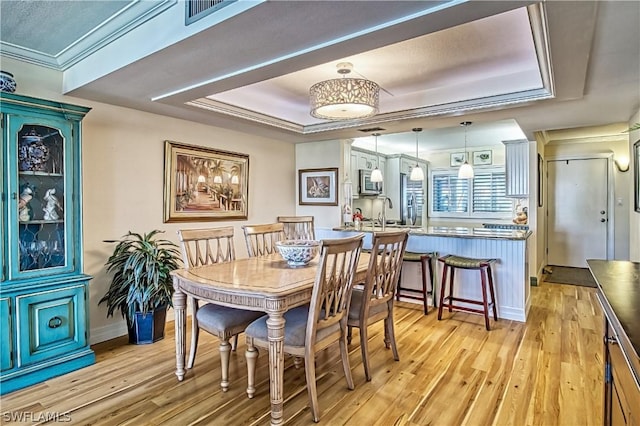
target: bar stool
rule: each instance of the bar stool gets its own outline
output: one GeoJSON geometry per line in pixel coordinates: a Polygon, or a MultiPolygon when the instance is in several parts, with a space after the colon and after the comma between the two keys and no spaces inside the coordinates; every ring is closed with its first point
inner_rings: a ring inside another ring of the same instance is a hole
{"type": "Polygon", "coordinates": [[[428,306],[427,295],[429,292],[427,289],[427,275],[431,286],[431,292],[434,308],[437,307],[436,300],[436,296],[434,276],[432,265],[432,259],[436,257],[437,253],[423,253],[405,252],[403,259],[404,262],[421,262],[421,273],[422,289],[420,290],[405,287],[401,287],[402,277],[400,277],[397,288],[396,296],[396,300],[400,301],[400,297],[404,297],[410,299],[423,301],[424,313],[426,316],[428,313],[428,306]]]}
{"type": "Polygon", "coordinates": [[[440,291],[440,303],[438,313],[438,320],[441,320],[442,316],[443,308],[447,307],[449,311],[456,310],[469,312],[480,313],[484,315],[486,329],[490,331],[489,316],[489,305],[492,305],[494,320],[498,320],[495,300],[495,296],[491,266],[496,260],[494,259],[479,259],[463,257],[451,255],[447,255],[437,259],[444,264],[442,275],[442,285],[440,291]],[[475,270],[480,270],[481,285],[483,299],[482,301],[453,297],[454,287],[454,274],[456,268],[475,270]],[[454,305],[454,302],[462,302],[472,304],[482,305],[484,309],[476,309],[458,305],[454,305]],[[450,268],[449,281],[449,296],[445,297],[447,273],[450,268]],[[487,302],[487,278],[491,298],[491,302],[487,302]]]}

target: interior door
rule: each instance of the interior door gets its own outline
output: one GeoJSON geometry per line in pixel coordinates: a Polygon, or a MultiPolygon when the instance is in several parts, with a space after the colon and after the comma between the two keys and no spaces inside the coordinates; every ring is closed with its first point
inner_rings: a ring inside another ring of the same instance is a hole
{"type": "Polygon", "coordinates": [[[608,227],[608,160],[604,158],[548,161],[548,204],[547,249],[549,265],[580,267],[587,267],[586,258],[607,259],[608,227]]]}

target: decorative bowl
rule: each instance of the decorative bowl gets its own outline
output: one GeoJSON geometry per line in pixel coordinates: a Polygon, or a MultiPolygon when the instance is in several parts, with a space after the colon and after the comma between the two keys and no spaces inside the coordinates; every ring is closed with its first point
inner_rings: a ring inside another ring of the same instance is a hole
{"type": "Polygon", "coordinates": [[[290,266],[295,267],[304,266],[306,265],[317,256],[321,242],[317,240],[283,240],[275,242],[275,244],[280,254],[287,262],[290,266]]]}

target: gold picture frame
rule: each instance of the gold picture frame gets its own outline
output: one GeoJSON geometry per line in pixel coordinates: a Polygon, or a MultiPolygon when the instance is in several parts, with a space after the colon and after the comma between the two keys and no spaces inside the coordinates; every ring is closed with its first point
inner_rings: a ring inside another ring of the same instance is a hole
{"type": "Polygon", "coordinates": [[[164,210],[164,222],[246,220],[248,216],[249,155],[185,144],[167,140],[165,144],[164,210]]]}

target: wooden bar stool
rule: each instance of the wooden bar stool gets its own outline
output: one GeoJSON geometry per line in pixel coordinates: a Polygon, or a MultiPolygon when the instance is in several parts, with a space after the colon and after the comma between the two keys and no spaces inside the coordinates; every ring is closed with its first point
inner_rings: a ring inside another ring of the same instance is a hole
{"type": "Polygon", "coordinates": [[[498,320],[495,300],[495,296],[491,266],[495,261],[495,259],[479,259],[463,257],[451,255],[447,255],[437,259],[444,264],[442,275],[442,285],[440,291],[440,303],[438,313],[438,320],[441,320],[444,306],[448,308],[449,312],[456,310],[469,312],[480,313],[484,315],[486,329],[490,331],[489,316],[489,305],[492,305],[494,320],[498,320]],[[456,268],[476,270],[480,271],[481,284],[483,300],[482,301],[453,297],[454,287],[454,274],[456,268]],[[472,304],[482,305],[484,309],[476,309],[458,305],[454,305],[454,302],[462,302],[472,304]],[[445,297],[447,274],[449,270],[449,295],[445,297]],[[491,299],[490,303],[487,299],[487,278],[491,299]]]}
{"type": "Polygon", "coordinates": [[[436,301],[437,293],[435,290],[435,283],[432,265],[432,259],[436,257],[437,253],[425,253],[405,252],[403,259],[404,262],[421,262],[421,273],[422,289],[420,290],[403,287],[401,286],[402,280],[401,276],[399,280],[396,293],[396,300],[400,300],[400,297],[423,301],[424,315],[428,314],[428,304],[427,295],[429,292],[427,288],[427,276],[431,285],[431,291],[434,309],[437,306],[436,301]]]}

